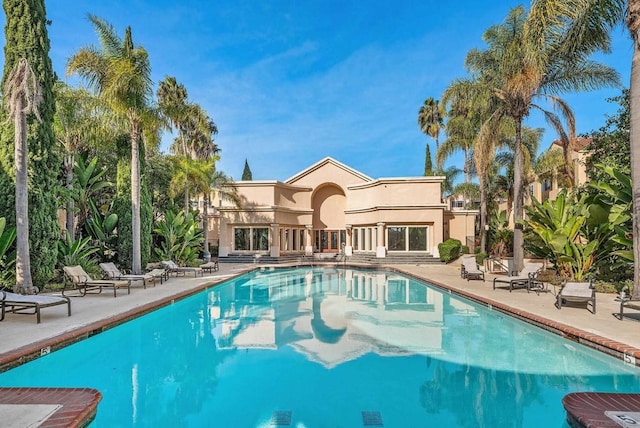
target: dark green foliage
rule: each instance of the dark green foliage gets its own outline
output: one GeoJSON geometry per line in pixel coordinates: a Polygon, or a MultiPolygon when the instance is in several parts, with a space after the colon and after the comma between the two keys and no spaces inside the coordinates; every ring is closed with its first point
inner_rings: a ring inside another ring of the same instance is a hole
{"type": "MultiPolygon", "coordinates": [[[[60,228],[57,222],[57,200],[59,184],[57,180],[61,163],[59,153],[54,149],[55,143],[52,127],[55,105],[52,91],[54,79],[51,61],[48,55],[50,47],[46,26],[46,14],[43,0],[3,0],[3,7],[6,15],[4,56],[5,60],[2,82],[3,87],[8,75],[20,58],[26,58],[37,76],[42,90],[43,102],[40,106],[40,123],[31,114],[27,119],[28,130],[27,134],[29,153],[28,165],[30,182],[29,187],[29,242],[32,259],[37,260],[32,273],[34,285],[42,287],[52,278],[57,257],[57,241],[60,236],[60,228]]],[[[4,214],[10,224],[15,224],[15,213],[13,149],[13,125],[6,122],[6,112],[2,111],[0,122],[0,212],[4,214]]]]}
{"type": "Polygon", "coordinates": [[[596,164],[601,164],[615,168],[624,174],[630,175],[631,170],[630,159],[630,131],[629,90],[624,89],[620,96],[608,99],[607,101],[618,103],[620,107],[615,115],[607,118],[605,125],[597,131],[592,132],[589,136],[593,139],[586,149],[591,155],[587,158],[586,167],[586,172],[591,182],[610,182],[612,177],[601,168],[597,168],[596,164]]]}
{"type": "Polygon", "coordinates": [[[130,188],[129,186],[130,178],[130,162],[126,159],[119,159],[117,166],[116,193],[113,203],[112,211],[118,216],[117,243],[117,264],[130,269],[132,265],[132,235],[131,222],[132,218],[130,188]]]}
{"type": "Polygon", "coordinates": [[[460,240],[455,239],[449,239],[439,244],[438,243],[438,248],[441,260],[445,262],[449,262],[458,258],[461,253],[461,249],[462,245],[460,240]]]}
{"type": "Polygon", "coordinates": [[[470,250],[468,246],[466,245],[462,245],[460,250],[462,254],[470,254],[470,250]]]}
{"type": "Polygon", "coordinates": [[[199,222],[197,219],[197,213],[191,211],[185,218],[184,211],[180,210],[174,211],[166,211],[164,218],[156,223],[154,231],[159,237],[160,243],[154,250],[158,256],[163,260],[172,260],[177,263],[183,265],[189,265],[194,261],[201,250],[203,238],[202,229],[199,228],[199,222]]]}
{"type": "Polygon", "coordinates": [[[73,239],[69,233],[66,234],[66,239],[58,241],[58,260],[60,267],[81,265],[88,274],[96,273],[98,267],[94,255],[99,249],[91,244],[91,237],[86,237],[82,239],[73,239]]]}
{"type": "Polygon", "coordinates": [[[12,288],[15,283],[15,263],[16,253],[14,244],[16,236],[16,228],[12,227],[6,228],[6,220],[4,217],[0,217],[0,286],[5,285],[12,288]]]}
{"type": "Polygon", "coordinates": [[[252,173],[249,166],[247,159],[245,159],[245,164],[244,169],[242,175],[242,180],[245,181],[251,181],[252,179],[252,173]]]}
{"type": "Polygon", "coordinates": [[[94,245],[100,249],[98,254],[100,262],[109,262],[113,261],[117,253],[117,236],[115,233],[118,221],[117,215],[110,212],[110,206],[104,214],[97,207],[92,199],[89,204],[91,208],[91,215],[87,219],[85,225],[86,230],[94,245]]]}
{"type": "Polygon", "coordinates": [[[433,176],[434,174],[432,159],[430,151],[430,147],[428,143],[426,144],[425,155],[425,161],[424,176],[433,176]]]}

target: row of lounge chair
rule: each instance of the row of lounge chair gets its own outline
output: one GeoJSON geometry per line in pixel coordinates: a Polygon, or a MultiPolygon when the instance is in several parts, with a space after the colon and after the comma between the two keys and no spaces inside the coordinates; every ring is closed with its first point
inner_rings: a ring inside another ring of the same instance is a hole
{"type": "MultiPolygon", "coordinates": [[[[509,276],[498,276],[493,279],[493,289],[502,284],[506,285],[510,292],[517,288],[524,288],[529,292],[533,290],[538,294],[546,289],[544,282],[540,279],[539,275],[543,268],[543,263],[537,262],[527,262],[519,273],[514,272],[509,276]]],[[[596,314],[596,297],[595,288],[592,282],[565,282],[556,297],[556,301],[555,305],[559,309],[568,302],[583,302],[587,304],[587,309],[591,303],[591,313],[596,314]]],[[[469,257],[462,258],[461,272],[461,276],[469,281],[471,279],[481,279],[485,281],[484,271],[481,270],[477,264],[475,258],[469,257]]],[[[620,316],[622,320],[623,306],[636,308],[623,302],[621,303],[620,316]]]]}
{"type": "Polygon", "coordinates": [[[144,274],[132,274],[122,273],[114,263],[101,263],[100,267],[104,273],[104,278],[94,279],[80,266],[69,266],[63,267],[65,278],[62,296],[38,295],[24,295],[0,289],[0,321],[4,320],[6,312],[25,314],[36,314],[37,323],[41,322],[41,309],[48,307],[60,305],[67,305],[68,316],[71,316],[71,302],[70,297],[64,294],[74,290],[81,296],[91,293],[100,293],[105,289],[112,289],[115,298],[119,289],[126,289],[130,295],[131,283],[140,281],[144,289],[151,282],[154,286],[159,278],[161,284],[169,278],[170,274],[181,275],[192,272],[196,278],[199,273],[202,277],[205,271],[211,272],[219,269],[218,260],[213,260],[196,267],[179,266],[170,260],[161,262],[162,267],[155,268],[144,274]]]}

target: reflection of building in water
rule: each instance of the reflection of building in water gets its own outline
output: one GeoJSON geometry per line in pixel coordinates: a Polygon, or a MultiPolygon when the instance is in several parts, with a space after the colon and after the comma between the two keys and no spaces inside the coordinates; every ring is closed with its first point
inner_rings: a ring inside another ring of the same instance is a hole
{"type": "Polygon", "coordinates": [[[430,354],[442,354],[445,295],[441,292],[411,279],[391,273],[338,269],[310,269],[301,276],[299,270],[278,270],[271,272],[257,272],[226,286],[214,289],[211,293],[211,315],[216,325],[214,334],[220,348],[276,348],[289,345],[309,359],[331,367],[371,352],[381,355],[430,354]]]}

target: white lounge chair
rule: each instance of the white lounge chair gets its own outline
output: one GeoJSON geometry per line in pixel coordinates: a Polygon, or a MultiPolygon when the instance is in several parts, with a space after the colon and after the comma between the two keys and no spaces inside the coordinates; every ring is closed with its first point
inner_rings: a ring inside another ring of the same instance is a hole
{"type": "Polygon", "coordinates": [[[485,282],[485,275],[484,271],[480,270],[478,266],[474,257],[466,257],[462,259],[461,273],[462,277],[467,279],[468,282],[471,279],[481,279],[485,282]]]}
{"type": "Polygon", "coordinates": [[[152,282],[155,288],[156,276],[149,274],[149,273],[137,275],[138,274],[125,274],[121,273],[114,263],[109,262],[107,263],[100,263],[99,265],[101,269],[106,273],[107,279],[118,280],[128,280],[130,283],[134,281],[142,281],[143,288],[146,288],[147,281],[152,282]]]}
{"type": "Polygon", "coordinates": [[[589,282],[566,282],[558,294],[556,303],[556,307],[559,309],[567,302],[586,302],[588,310],[589,301],[592,306],[592,313],[596,314],[596,297],[595,288],[590,280],[589,282]]]}
{"type": "Polygon", "coordinates": [[[82,297],[83,296],[90,292],[95,291],[100,294],[103,288],[112,288],[115,298],[117,289],[122,288],[126,288],[129,295],[130,293],[130,282],[126,280],[97,280],[90,277],[81,266],[77,265],[78,266],[64,266],[63,270],[65,274],[65,282],[62,294],[64,295],[67,288],[77,289],[82,297]]]}
{"type": "Polygon", "coordinates": [[[40,312],[42,308],[66,304],[67,308],[68,316],[71,316],[71,305],[69,297],[37,295],[26,295],[18,294],[6,291],[0,291],[0,302],[1,310],[0,321],[4,320],[5,312],[10,312],[22,314],[35,314],[37,318],[37,323],[41,322],[40,312]]]}
{"type": "MultiPolygon", "coordinates": [[[[495,291],[496,283],[508,284],[510,293],[515,287],[521,287],[526,288],[528,292],[532,289],[532,284],[534,284],[535,276],[543,268],[543,263],[535,262],[526,262],[522,270],[518,275],[505,277],[499,276],[493,279],[493,288],[495,291]]],[[[538,287],[535,291],[539,292],[538,287]]]]}
{"type": "Polygon", "coordinates": [[[195,278],[199,273],[202,277],[204,274],[203,268],[197,267],[179,266],[171,260],[161,261],[161,263],[166,270],[170,273],[175,273],[177,277],[179,275],[185,275],[187,271],[194,273],[195,278]]]}

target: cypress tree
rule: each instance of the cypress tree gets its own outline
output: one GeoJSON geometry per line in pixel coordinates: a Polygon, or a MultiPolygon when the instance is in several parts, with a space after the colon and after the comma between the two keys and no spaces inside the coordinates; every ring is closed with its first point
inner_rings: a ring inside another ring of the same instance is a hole
{"type": "MultiPolygon", "coordinates": [[[[53,96],[54,74],[49,56],[50,44],[46,27],[47,23],[44,0],[3,0],[3,8],[6,16],[4,56],[5,60],[2,81],[2,88],[10,72],[21,58],[26,58],[36,75],[41,86],[43,101],[40,107],[41,123],[31,114],[27,119],[29,187],[28,203],[29,209],[29,240],[30,252],[37,260],[37,266],[32,273],[33,283],[41,288],[52,279],[57,258],[57,242],[61,233],[57,220],[58,175],[60,171],[60,156],[55,147],[55,141],[52,126],[55,104],[53,96]]],[[[7,114],[3,109],[0,120],[0,213],[7,217],[7,224],[16,224],[15,213],[15,194],[13,124],[6,122],[7,114]]]]}
{"type": "Polygon", "coordinates": [[[245,159],[245,164],[242,176],[242,180],[245,181],[251,181],[252,179],[252,173],[249,166],[247,159],[245,159]]]}
{"type": "Polygon", "coordinates": [[[430,147],[428,143],[426,144],[425,157],[425,161],[424,176],[433,176],[434,174],[431,155],[430,151],[430,147]]]}

